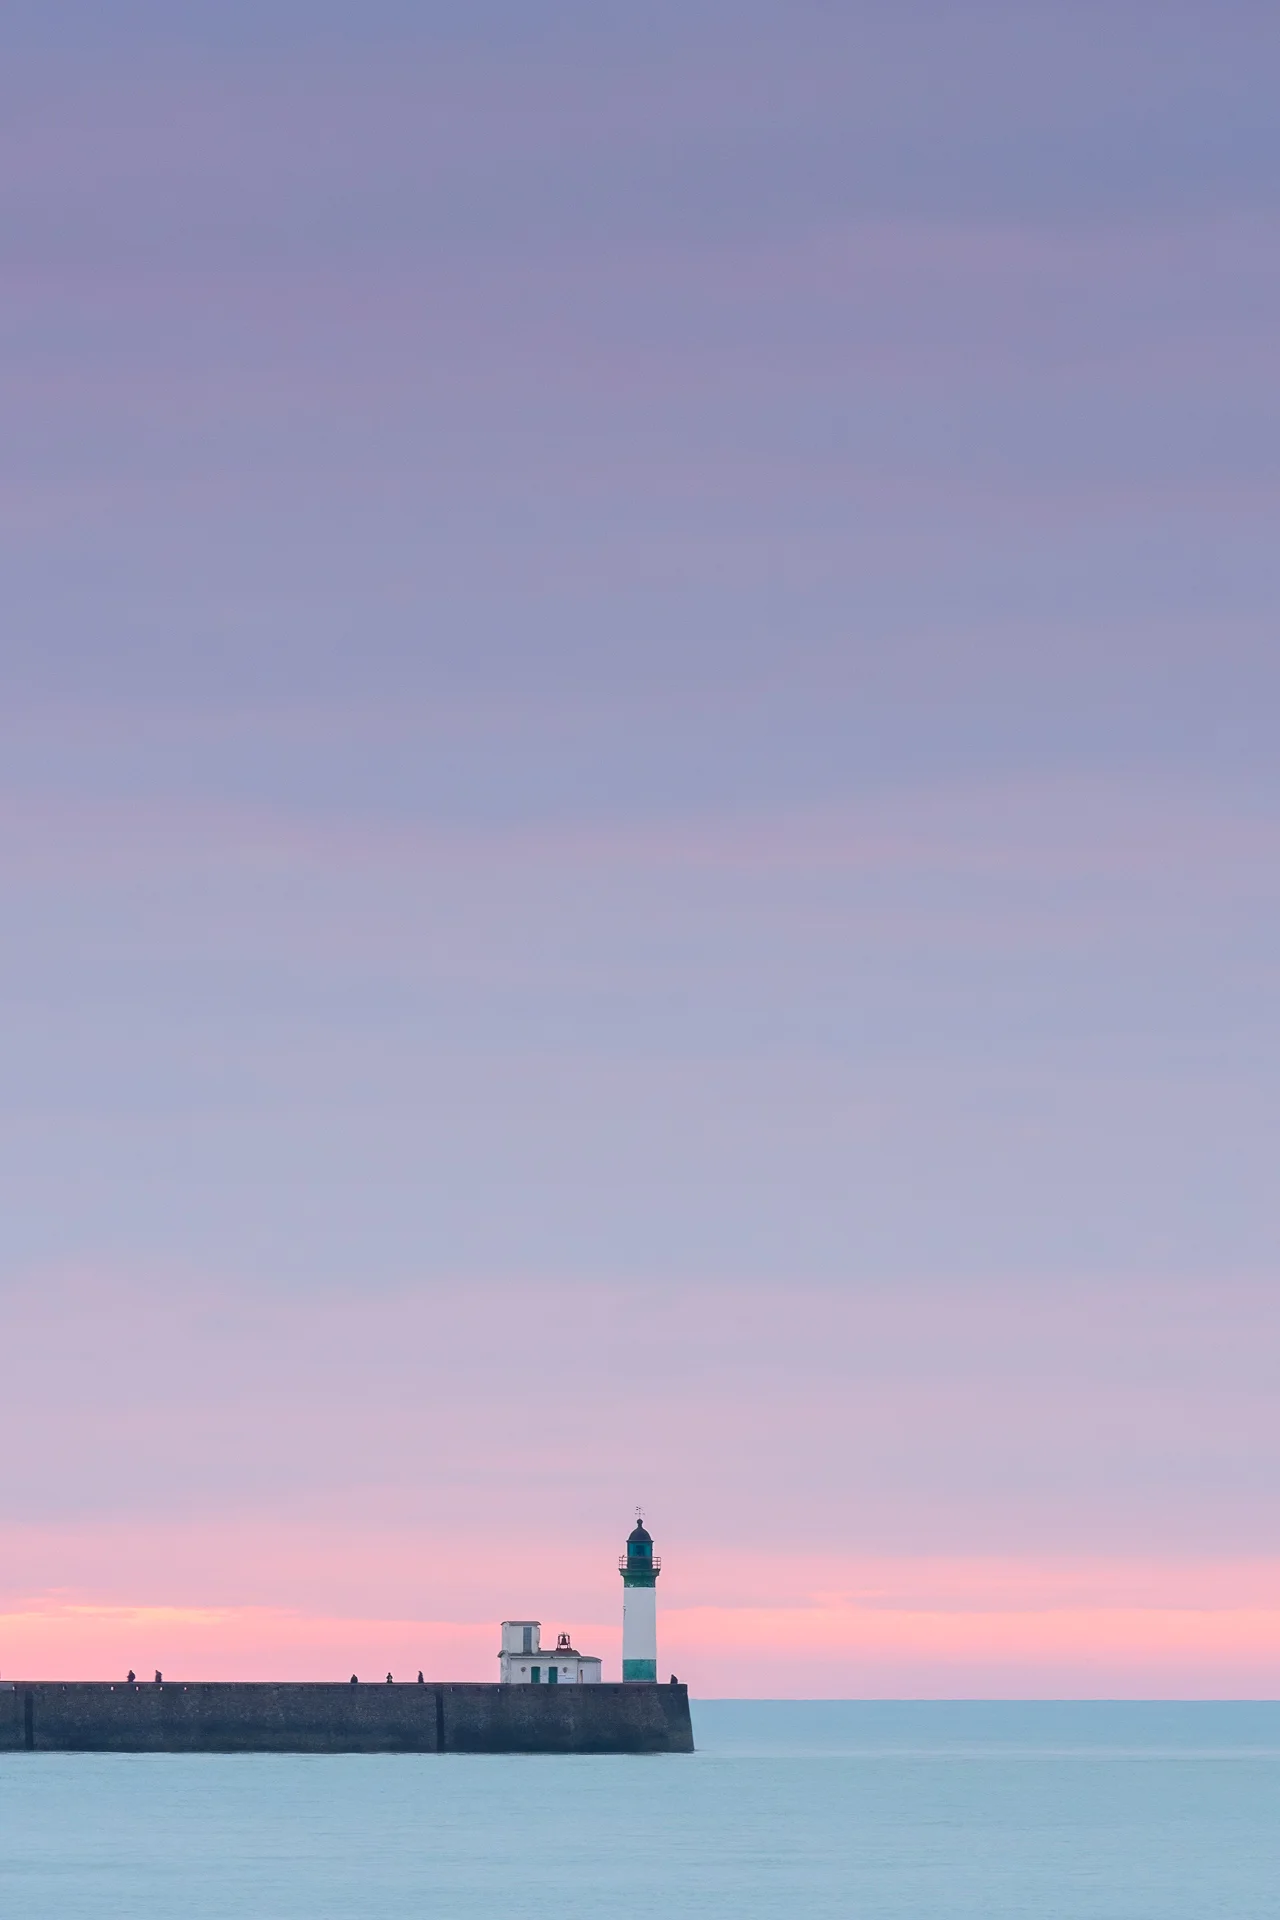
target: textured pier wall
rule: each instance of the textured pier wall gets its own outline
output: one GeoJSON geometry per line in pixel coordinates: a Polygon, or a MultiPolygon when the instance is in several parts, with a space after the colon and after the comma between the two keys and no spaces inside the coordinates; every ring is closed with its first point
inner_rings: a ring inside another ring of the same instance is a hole
{"type": "Polygon", "coordinates": [[[138,1682],[0,1682],[0,1751],[251,1752],[655,1753],[693,1751],[692,1731],[686,1686],[606,1684],[549,1688],[458,1683],[388,1684],[138,1682]]]}

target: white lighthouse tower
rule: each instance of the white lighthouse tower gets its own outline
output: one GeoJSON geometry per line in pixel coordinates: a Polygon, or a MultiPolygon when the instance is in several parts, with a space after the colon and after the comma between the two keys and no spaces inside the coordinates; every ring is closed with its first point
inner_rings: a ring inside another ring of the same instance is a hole
{"type": "Polygon", "coordinates": [[[638,1511],[636,1525],[628,1537],[625,1554],[618,1559],[624,1590],[622,1678],[624,1682],[655,1683],[657,1678],[656,1627],[656,1582],[661,1566],[661,1559],[654,1555],[652,1540],[638,1511]]]}

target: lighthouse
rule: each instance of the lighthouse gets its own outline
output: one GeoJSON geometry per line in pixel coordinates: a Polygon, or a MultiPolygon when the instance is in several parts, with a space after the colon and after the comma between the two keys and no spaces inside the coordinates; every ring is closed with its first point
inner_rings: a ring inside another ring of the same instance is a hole
{"type": "Polygon", "coordinates": [[[656,1580],[661,1567],[660,1558],[654,1555],[652,1538],[638,1513],[637,1523],[628,1537],[625,1554],[618,1561],[623,1583],[623,1682],[655,1683],[657,1679],[656,1626],[656,1580]]]}

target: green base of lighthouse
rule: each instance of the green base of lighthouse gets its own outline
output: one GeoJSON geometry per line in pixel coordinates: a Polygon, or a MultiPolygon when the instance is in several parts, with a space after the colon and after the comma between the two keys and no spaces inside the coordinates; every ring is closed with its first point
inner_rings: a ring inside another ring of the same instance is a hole
{"type": "Polygon", "coordinates": [[[657,1683],[657,1660],[643,1659],[624,1659],[622,1677],[624,1682],[634,1682],[657,1683]]]}

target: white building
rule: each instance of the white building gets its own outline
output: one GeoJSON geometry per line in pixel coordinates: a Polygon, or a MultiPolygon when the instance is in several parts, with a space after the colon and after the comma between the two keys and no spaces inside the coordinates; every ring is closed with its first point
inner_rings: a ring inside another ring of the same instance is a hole
{"type": "Polygon", "coordinates": [[[569,1633],[559,1633],[555,1650],[541,1648],[539,1621],[509,1621],[502,1622],[502,1644],[499,1659],[501,1684],[587,1684],[600,1682],[602,1664],[599,1658],[578,1653],[571,1644],[569,1633]]]}

